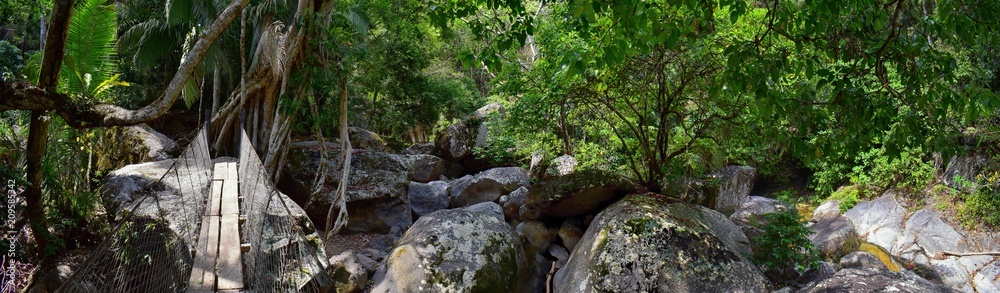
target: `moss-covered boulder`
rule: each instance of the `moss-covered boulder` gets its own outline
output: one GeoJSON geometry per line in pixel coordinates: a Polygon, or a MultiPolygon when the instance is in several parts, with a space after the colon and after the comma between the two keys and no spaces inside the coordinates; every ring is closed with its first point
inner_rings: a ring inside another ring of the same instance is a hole
{"type": "Polygon", "coordinates": [[[533,269],[527,265],[522,242],[514,231],[502,219],[502,214],[498,206],[494,211],[465,208],[436,211],[422,217],[406,232],[375,273],[373,293],[398,292],[524,292],[533,285],[523,281],[533,274],[533,269]]]}
{"type": "Polygon", "coordinates": [[[539,209],[544,216],[560,219],[581,216],[594,213],[619,198],[623,195],[634,190],[633,184],[623,177],[611,173],[592,170],[583,170],[536,184],[530,187],[527,203],[539,209]]]}
{"type": "Polygon", "coordinates": [[[857,251],[861,243],[861,240],[852,222],[845,217],[837,217],[835,218],[822,220],[810,226],[816,232],[808,237],[809,239],[820,253],[822,258],[832,261],[840,260],[840,258],[852,252],[857,251]]]}
{"type": "Polygon", "coordinates": [[[661,195],[649,193],[640,195],[630,195],[601,212],[595,219],[573,252],[566,266],[556,274],[554,286],[556,292],[564,293],[575,292],[768,292],[770,284],[767,279],[756,267],[717,236],[700,210],[691,205],[677,202],[661,195]]]}

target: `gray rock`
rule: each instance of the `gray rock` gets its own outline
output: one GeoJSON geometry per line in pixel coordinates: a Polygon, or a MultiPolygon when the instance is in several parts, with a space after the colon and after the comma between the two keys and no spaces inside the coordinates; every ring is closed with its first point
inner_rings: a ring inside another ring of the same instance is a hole
{"type": "Polygon", "coordinates": [[[549,165],[546,172],[546,176],[553,177],[565,176],[574,173],[577,165],[575,158],[569,155],[562,155],[552,160],[549,165]]]}
{"type": "Polygon", "coordinates": [[[478,145],[483,147],[488,140],[488,130],[483,122],[493,113],[503,113],[504,109],[500,104],[492,103],[481,108],[469,116],[454,124],[447,127],[441,132],[436,134],[435,141],[435,146],[437,150],[437,154],[444,158],[459,161],[471,156],[473,149],[478,145]]]}
{"type": "MultiPolygon", "coordinates": [[[[356,150],[352,153],[352,161],[347,190],[347,205],[349,220],[343,231],[349,233],[371,232],[386,233],[396,226],[406,228],[413,222],[409,197],[411,161],[407,156],[370,151],[356,150]]],[[[303,202],[307,213],[316,221],[324,220],[335,195],[341,174],[338,169],[341,160],[339,144],[327,143],[325,159],[321,160],[317,142],[300,142],[292,144],[288,153],[288,165],[284,168],[285,172],[279,185],[298,201],[303,202]],[[326,164],[327,171],[322,191],[312,196],[311,191],[315,176],[320,164],[326,164]]]]}
{"type": "Polygon", "coordinates": [[[932,283],[908,271],[892,272],[892,271],[870,268],[862,269],[846,268],[839,271],[832,277],[818,282],[810,283],[799,291],[804,293],[821,292],[942,292],[956,292],[942,285],[932,283]]]}
{"type": "Polygon", "coordinates": [[[412,155],[413,162],[412,181],[427,183],[438,179],[447,170],[444,162],[441,158],[431,155],[412,155]]]}
{"type": "Polygon", "coordinates": [[[405,152],[410,155],[432,155],[436,150],[436,146],[432,143],[417,143],[419,144],[414,144],[407,148],[405,152]]]}
{"type": "Polygon", "coordinates": [[[516,226],[515,231],[526,238],[531,245],[538,251],[546,251],[549,246],[556,237],[555,233],[547,228],[543,223],[536,221],[528,221],[520,223],[516,226]]]}
{"type": "Polygon", "coordinates": [[[553,257],[557,259],[557,263],[558,263],[560,267],[566,264],[570,256],[568,251],[564,247],[557,245],[551,245],[548,250],[549,254],[553,257]]]}
{"type": "Polygon", "coordinates": [[[979,187],[976,178],[980,173],[988,164],[988,160],[982,154],[973,154],[966,156],[953,156],[949,161],[941,180],[947,186],[969,192],[975,191],[979,187]]]}
{"type": "Polygon", "coordinates": [[[409,193],[410,206],[415,214],[422,216],[438,210],[447,209],[449,202],[448,191],[449,183],[442,181],[433,181],[429,183],[410,182],[409,193]]]}
{"type": "Polygon", "coordinates": [[[139,142],[140,151],[144,156],[143,161],[156,161],[175,158],[172,154],[178,153],[178,146],[176,142],[165,135],[153,129],[145,124],[125,127],[127,132],[133,139],[139,142]]]}
{"type": "Polygon", "coordinates": [[[32,285],[31,289],[26,292],[30,293],[39,293],[56,292],[72,275],[74,271],[69,265],[61,264],[41,275],[40,279],[35,281],[32,285]]]}
{"type": "Polygon", "coordinates": [[[840,266],[843,268],[855,268],[859,269],[868,268],[873,268],[877,269],[888,270],[888,267],[876,256],[870,253],[862,251],[855,251],[840,258],[840,266]]]}
{"type": "Polygon", "coordinates": [[[377,134],[368,130],[361,128],[351,126],[353,127],[349,127],[349,138],[353,149],[363,149],[371,151],[386,152],[388,151],[387,143],[377,134]]]}
{"type": "Polygon", "coordinates": [[[903,220],[906,213],[905,209],[896,201],[892,193],[887,193],[882,196],[872,201],[864,201],[859,203],[843,214],[852,221],[859,236],[864,237],[868,242],[889,249],[891,253],[895,243],[903,234],[903,220]]]}
{"type": "Polygon", "coordinates": [[[839,205],[840,201],[836,200],[831,200],[825,202],[820,205],[813,211],[813,215],[810,220],[812,222],[818,222],[823,220],[837,218],[841,216],[839,205]]]}
{"type": "Polygon", "coordinates": [[[349,250],[344,252],[329,259],[329,265],[326,269],[327,274],[333,279],[333,288],[335,292],[362,292],[367,285],[368,277],[368,273],[354,252],[349,250]]]}
{"type": "Polygon", "coordinates": [[[583,235],[585,231],[581,228],[582,222],[578,220],[572,219],[566,219],[562,224],[560,228],[557,233],[564,246],[571,251],[572,251],[579,242],[583,235]]]}
{"type": "Polygon", "coordinates": [[[602,208],[634,189],[633,184],[626,179],[616,175],[600,171],[586,170],[559,177],[533,185],[529,190],[528,203],[540,209],[544,216],[558,219],[581,216],[597,212],[602,208]]]}
{"type": "Polygon", "coordinates": [[[152,184],[154,183],[166,173],[173,164],[174,160],[169,159],[158,161],[138,164],[128,165],[113,171],[105,178],[105,181],[101,188],[101,192],[104,205],[107,212],[112,215],[116,215],[121,207],[126,206],[136,200],[146,195],[145,191],[152,188],[152,184]]]}
{"type": "Polygon", "coordinates": [[[502,188],[500,184],[494,180],[489,178],[480,178],[469,175],[464,176],[464,177],[454,180],[449,187],[450,207],[456,208],[460,207],[464,207],[483,202],[492,202],[497,200],[501,194],[502,188]]]}
{"type": "Polygon", "coordinates": [[[750,190],[752,190],[753,184],[756,174],[756,169],[752,167],[731,165],[724,167],[713,174],[714,180],[719,180],[718,193],[715,200],[715,204],[712,208],[726,215],[731,215],[747,201],[750,190]]]}
{"type": "Polygon", "coordinates": [[[490,179],[499,183],[502,188],[502,194],[507,194],[519,188],[529,186],[528,172],[522,168],[518,167],[499,167],[486,170],[476,175],[477,178],[482,179],[490,179]]]}
{"type": "Polygon", "coordinates": [[[734,223],[721,213],[703,206],[696,205],[694,206],[701,214],[701,218],[705,220],[702,222],[717,236],[725,243],[728,248],[741,254],[748,255],[752,254],[749,240],[741,228],[734,223]]]}
{"type": "Polygon", "coordinates": [[[844,217],[839,217],[821,220],[810,227],[816,232],[808,237],[823,259],[836,260],[852,252],[857,251],[861,241],[851,221],[844,217]]]}
{"type": "Polygon", "coordinates": [[[504,217],[502,208],[497,203],[491,202],[483,202],[476,204],[472,205],[465,208],[465,210],[472,212],[477,212],[496,217],[500,220],[504,222],[504,217]]]}
{"type": "Polygon", "coordinates": [[[743,226],[748,225],[754,221],[761,223],[765,222],[763,215],[792,209],[793,207],[785,203],[778,200],[759,196],[751,196],[728,218],[738,225],[743,226]]]}
{"type": "Polygon", "coordinates": [[[543,178],[548,167],[548,162],[544,161],[545,157],[543,153],[539,152],[534,152],[531,157],[528,173],[531,178],[539,179],[543,179],[543,178]]]}
{"type": "Polygon", "coordinates": [[[800,284],[806,284],[821,281],[833,277],[837,271],[841,269],[839,265],[825,261],[820,261],[819,266],[815,268],[810,269],[797,279],[796,278],[796,282],[800,284]]]}
{"type": "Polygon", "coordinates": [[[737,252],[732,250],[708,228],[700,212],[693,206],[681,203],[672,203],[662,195],[645,194],[628,196],[598,214],[580,242],[574,250],[567,265],[559,271],[554,279],[554,291],[562,293],[577,292],[769,292],[770,282],[757,268],[737,252]]]}
{"type": "Polygon", "coordinates": [[[922,209],[912,214],[905,223],[905,230],[916,235],[916,243],[929,255],[933,256],[944,251],[957,252],[969,252],[970,248],[962,241],[965,237],[961,234],[951,225],[942,220],[937,212],[930,209],[922,209]]]}
{"type": "Polygon", "coordinates": [[[507,200],[503,204],[504,215],[508,219],[520,219],[519,214],[522,205],[524,205],[527,199],[528,193],[528,189],[525,187],[520,187],[509,194],[507,200]]]}
{"type": "Polygon", "coordinates": [[[464,209],[440,210],[421,218],[414,223],[376,272],[371,292],[524,292],[528,290],[520,280],[534,274],[526,264],[525,255],[517,235],[506,223],[496,217],[478,212],[471,212],[464,209]]]}
{"type": "Polygon", "coordinates": [[[972,276],[973,285],[978,292],[1000,292],[1000,282],[996,282],[1000,277],[1000,260],[995,260],[995,261],[983,267],[972,276]]]}

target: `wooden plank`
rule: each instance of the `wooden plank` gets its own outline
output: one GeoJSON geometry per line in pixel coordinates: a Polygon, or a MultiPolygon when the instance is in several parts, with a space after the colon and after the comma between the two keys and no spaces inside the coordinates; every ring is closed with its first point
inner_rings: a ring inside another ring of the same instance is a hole
{"type": "Polygon", "coordinates": [[[229,178],[223,181],[222,193],[221,200],[221,208],[220,215],[239,215],[238,192],[238,184],[236,179],[229,178]]]}
{"type": "Polygon", "coordinates": [[[238,164],[235,162],[229,162],[227,168],[227,179],[237,179],[238,177],[238,164]]]}
{"type": "Polygon", "coordinates": [[[219,244],[219,240],[220,216],[203,216],[202,227],[193,263],[192,274],[189,280],[189,291],[194,292],[209,292],[214,290],[216,281],[216,267],[219,244]]]}
{"type": "Polygon", "coordinates": [[[220,248],[218,274],[218,290],[239,289],[243,288],[242,264],[240,260],[241,252],[238,225],[238,215],[223,215],[221,218],[220,243],[220,248]]]}
{"type": "Polygon", "coordinates": [[[226,176],[228,176],[228,171],[227,169],[228,163],[223,162],[221,163],[215,163],[214,165],[213,176],[213,180],[221,180],[225,179],[226,176]]]}
{"type": "Polygon", "coordinates": [[[206,208],[205,215],[214,216],[220,215],[222,188],[223,190],[224,181],[220,180],[213,180],[211,186],[211,193],[208,201],[206,204],[206,208]]]}

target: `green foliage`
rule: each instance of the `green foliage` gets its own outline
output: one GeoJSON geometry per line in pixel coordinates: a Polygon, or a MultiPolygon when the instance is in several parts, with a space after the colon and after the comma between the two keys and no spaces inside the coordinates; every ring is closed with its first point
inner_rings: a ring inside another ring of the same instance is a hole
{"type": "Polygon", "coordinates": [[[19,77],[21,69],[24,65],[24,61],[20,49],[5,40],[0,40],[0,80],[10,80],[19,77]]]}
{"type": "Polygon", "coordinates": [[[767,272],[780,271],[790,267],[795,268],[798,272],[802,273],[811,268],[817,267],[819,263],[819,256],[808,236],[814,232],[805,225],[805,221],[793,210],[788,210],[763,215],[763,223],[755,222],[751,224],[762,232],[752,238],[753,242],[756,246],[756,250],[750,260],[767,272]]]}
{"type": "Polygon", "coordinates": [[[115,55],[115,44],[117,37],[117,18],[114,6],[104,4],[108,0],[87,0],[80,3],[75,9],[69,24],[69,30],[66,42],[66,54],[63,68],[60,72],[60,85],[64,92],[80,93],[96,97],[105,90],[109,84],[117,82],[115,55]]]}
{"type": "Polygon", "coordinates": [[[853,207],[863,199],[868,199],[862,188],[856,185],[849,185],[841,188],[831,194],[826,200],[838,200],[841,213],[843,213],[853,207]]]}
{"type": "Polygon", "coordinates": [[[981,188],[966,197],[965,202],[958,211],[958,216],[961,222],[969,227],[988,228],[995,228],[1000,227],[1000,191],[995,187],[990,186],[981,188]]]}

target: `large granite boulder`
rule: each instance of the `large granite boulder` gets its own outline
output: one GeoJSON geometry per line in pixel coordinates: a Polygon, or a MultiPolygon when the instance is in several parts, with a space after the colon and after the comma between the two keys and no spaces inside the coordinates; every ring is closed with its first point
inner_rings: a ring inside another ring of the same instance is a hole
{"type": "Polygon", "coordinates": [[[861,242],[852,222],[848,219],[844,217],[821,220],[810,227],[816,232],[808,237],[822,258],[833,261],[838,260],[843,256],[858,250],[861,242]]]}
{"type": "Polygon", "coordinates": [[[573,156],[569,155],[561,155],[561,156],[554,158],[549,164],[546,171],[546,176],[550,177],[554,177],[565,176],[571,174],[576,170],[577,162],[573,156]]]}
{"type": "Polygon", "coordinates": [[[503,187],[496,181],[490,178],[468,175],[452,181],[448,191],[450,200],[450,207],[464,207],[484,202],[492,202],[498,200],[503,191],[503,187]]]}
{"type": "Polygon", "coordinates": [[[156,161],[170,159],[174,158],[174,154],[178,152],[178,145],[174,140],[144,124],[132,126],[125,127],[126,133],[137,143],[137,152],[143,154],[143,161],[156,161]]]}
{"type": "Polygon", "coordinates": [[[715,204],[710,207],[727,215],[731,215],[747,201],[749,193],[752,189],[756,174],[756,169],[749,166],[730,165],[719,170],[712,174],[713,180],[718,182],[718,192],[713,203],[715,204]]]}
{"type": "Polygon", "coordinates": [[[444,181],[433,181],[429,183],[410,182],[409,193],[410,204],[413,211],[418,217],[428,214],[435,211],[448,208],[449,202],[448,192],[449,184],[444,181]]]}
{"type": "Polygon", "coordinates": [[[376,272],[371,293],[395,292],[525,292],[534,286],[521,281],[534,273],[527,264],[522,244],[516,233],[502,220],[502,215],[497,207],[487,213],[461,208],[434,212],[418,219],[403,236],[376,272]]]}
{"type": "Polygon", "coordinates": [[[413,167],[412,177],[411,180],[417,182],[426,183],[437,180],[447,171],[446,164],[441,158],[431,155],[417,154],[419,155],[412,155],[413,167]]]}
{"type": "Polygon", "coordinates": [[[950,159],[943,175],[941,179],[944,184],[950,187],[970,192],[978,188],[977,177],[983,169],[987,166],[988,162],[987,158],[980,154],[972,154],[964,156],[954,156],[950,159]]]}
{"type": "Polygon", "coordinates": [[[109,215],[116,215],[121,207],[125,206],[146,195],[146,191],[151,189],[153,184],[167,172],[173,164],[175,160],[169,159],[158,161],[129,165],[110,172],[101,188],[101,193],[105,209],[109,215]]]}
{"type": "Polygon", "coordinates": [[[533,185],[529,190],[527,204],[538,209],[542,215],[559,219],[586,215],[597,212],[603,207],[619,198],[624,194],[634,190],[632,183],[622,177],[612,174],[599,171],[585,170],[559,177],[533,185]]]}
{"type": "Polygon", "coordinates": [[[729,243],[717,236],[710,222],[725,217],[706,217],[703,211],[691,205],[672,201],[664,196],[650,193],[639,195],[631,195],[612,205],[598,215],[572,253],[568,262],[556,275],[553,284],[556,292],[769,292],[770,283],[757,267],[732,248],[736,243],[729,243]]]}
{"type": "MultiPolygon", "coordinates": [[[[352,154],[351,168],[347,190],[347,205],[349,220],[343,231],[349,233],[370,232],[387,233],[394,227],[404,229],[413,223],[409,198],[410,175],[412,160],[406,156],[373,151],[355,150],[352,154]]],[[[300,142],[291,144],[286,165],[279,187],[302,205],[314,222],[324,222],[341,177],[339,167],[341,158],[339,145],[334,143],[326,143],[326,155],[321,159],[318,142],[300,142]],[[319,193],[311,195],[313,182],[320,164],[325,164],[326,174],[323,188],[319,193]]]]}
{"type": "Polygon", "coordinates": [[[922,292],[957,292],[952,289],[942,285],[932,283],[909,271],[892,272],[887,270],[871,268],[860,269],[852,268],[845,268],[837,272],[833,277],[809,284],[799,291],[804,293],[823,292],[907,292],[915,293],[922,292]]]}

